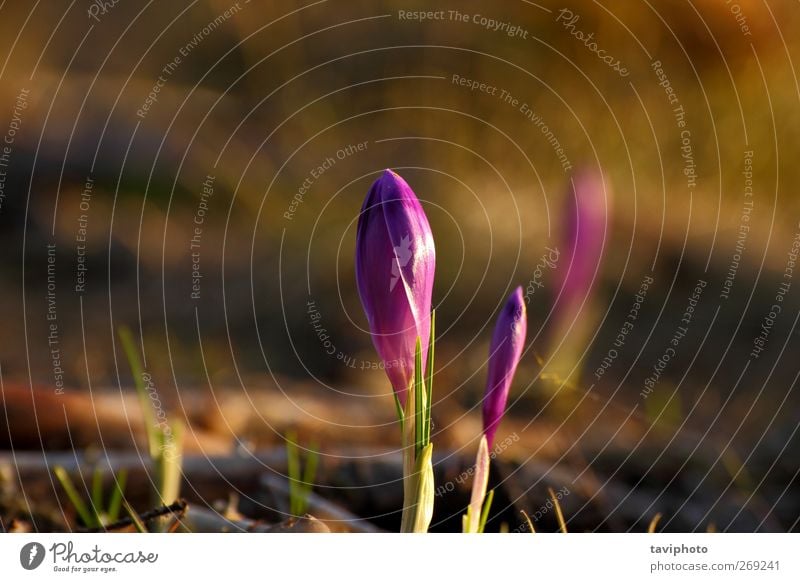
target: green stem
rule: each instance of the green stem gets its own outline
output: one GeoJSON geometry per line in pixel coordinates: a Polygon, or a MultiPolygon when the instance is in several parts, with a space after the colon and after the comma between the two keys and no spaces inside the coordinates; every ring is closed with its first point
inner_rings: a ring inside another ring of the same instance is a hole
{"type": "Polygon", "coordinates": [[[121,469],[115,478],[115,482],[108,507],[107,516],[110,523],[118,520],[127,479],[127,469],[121,469]]]}
{"type": "Polygon", "coordinates": [[[481,514],[478,529],[478,533],[484,533],[485,528],[488,517],[493,500],[494,496],[494,490],[490,490],[486,497],[481,514]]]}
{"type": "Polygon", "coordinates": [[[81,519],[85,527],[94,527],[102,524],[95,522],[95,516],[84,503],[66,470],[60,466],[54,466],[54,473],[67,495],[78,515],[81,519]]]}
{"type": "Polygon", "coordinates": [[[428,359],[427,366],[428,376],[427,381],[425,425],[425,442],[429,444],[431,436],[431,414],[433,383],[434,357],[435,337],[435,309],[431,314],[431,319],[429,345],[428,359]]]}
{"type": "Polygon", "coordinates": [[[415,485],[413,482],[413,476],[415,465],[415,447],[411,444],[414,433],[413,394],[411,393],[413,387],[407,392],[406,409],[404,415],[405,421],[401,423],[402,435],[403,472],[403,486],[404,494],[403,509],[401,523],[401,532],[409,532],[413,518],[412,511],[415,504],[414,498],[415,490],[415,485]]]}
{"type": "Polygon", "coordinates": [[[414,377],[407,394],[406,409],[401,417],[405,422],[401,424],[403,432],[403,474],[404,500],[401,524],[401,533],[426,533],[431,520],[433,509],[433,494],[432,445],[430,441],[430,400],[426,394],[422,363],[421,344],[418,337],[416,345],[414,377]]]}

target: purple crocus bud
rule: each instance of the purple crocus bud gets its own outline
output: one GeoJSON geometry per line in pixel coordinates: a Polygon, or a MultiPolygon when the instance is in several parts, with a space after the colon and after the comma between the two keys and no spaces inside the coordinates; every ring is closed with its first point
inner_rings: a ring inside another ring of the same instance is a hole
{"type": "Polygon", "coordinates": [[[568,325],[582,307],[590,291],[601,260],[607,229],[607,218],[609,214],[610,198],[608,189],[604,187],[603,177],[598,173],[583,170],[574,178],[567,197],[565,208],[563,250],[557,275],[559,280],[558,295],[554,307],[554,313],[556,333],[562,333],[562,325],[568,325]]]}
{"type": "Polygon", "coordinates": [[[426,366],[431,322],[431,301],[435,267],[435,251],[432,233],[426,216],[418,199],[408,184],[397,173],[387,169],[371,187],[362,208],[357,227],[356,258],[356,274],[359,293],[369,324],[374,344],[401,405],[405,407],[406,395],[414,376],[416,341],[420,339],[423,366],[426,366]]]}
{"type": "Polygon", "coordinates": [[[522,287],[518,287],[509,297],[498,318],[491,343],[489,359],[487,386],[482,408],[484,433],[491,448],[496,430],[504,413],[510,387],[521,355],[527,332],[527,316],[522,287]]]}

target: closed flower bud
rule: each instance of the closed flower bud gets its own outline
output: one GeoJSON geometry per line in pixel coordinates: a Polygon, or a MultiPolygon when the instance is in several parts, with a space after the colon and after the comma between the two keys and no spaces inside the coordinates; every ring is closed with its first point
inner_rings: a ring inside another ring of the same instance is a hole
{"type": "Polygon", "coordinates": [[[589,294],[594,280],[599,273],[599,266],[603,251],[608,224],[610,197],[600,174],[584,171],[576,176],[573,181],[574,187],[570,188],[565,207],[563,254],[561,258],[558,271],[559,285],[556,302],[554,306],[555,329],[559,333],[577,317],[589,294]]]}
{"type": "Polygon", "coordinates": [[[370,189],[362,208],[357,227],[356,258],[356,274],[359,293],[369,324],[373,342],[379,355],[386,365],[386,372],[401,405],[405,406],[406,396],[414,375],[416,341],[420,339],[423,367],[427,360],[431,320],[431,301],[435,267],[435,251],[432,233],[426,216],[418,199],[408,184],[395,172],[387,169],[370,189]]]}
{"type": "Polygon", "coordinates": [[[491,343],[490,350],[486,392],[482,407],[484,432],[491,448],[496,430],[504,413],[509,391],[524,345],[527,329],[527,316],[522,287],[518,287],[509,297],[498,318],[491,343]]]}

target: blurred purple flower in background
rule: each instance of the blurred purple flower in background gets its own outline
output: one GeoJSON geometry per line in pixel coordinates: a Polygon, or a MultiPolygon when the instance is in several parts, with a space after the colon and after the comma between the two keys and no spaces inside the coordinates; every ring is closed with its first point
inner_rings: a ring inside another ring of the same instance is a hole
{"type": "Polygon", "coordinates": [[[362,207],[357,229],[356,254],[356,275],[360,297],[368,319],[374,345],[385,365],[387,374],[401,405],[405,408],[406,394],[413,379],[417,337],[421,342],[422,363],[425,368],[430,338],[431,301],[435,267],[435,251],[432,233],[426,216],[418,199],[408,184],[396,173],[388,169],[371,187],[362,207]]]}
{"type": "Polygon", "coordinates": [[[527,316],[522,287],[518,287],[510,296],[498,317],[490,347],[490,352],[486,393],[483,402],[483,424],[489,447],[491,448],[496,430],[504,413],[510,387],[521,355],[527,332],[527,316]]]}
{"type": "Polygon", "coordinates": [[[605,188],[602,176],[598,172],[584,171],[577,174],[570,187],[565,207],[563,253],[557,273],[557,298],[553,307],[554,320],[553,331],[558,334],[563,333],[564,329],[577,316],[589,294],[602,257],[610,212],[611,199],[609,190],[605,188]]]}

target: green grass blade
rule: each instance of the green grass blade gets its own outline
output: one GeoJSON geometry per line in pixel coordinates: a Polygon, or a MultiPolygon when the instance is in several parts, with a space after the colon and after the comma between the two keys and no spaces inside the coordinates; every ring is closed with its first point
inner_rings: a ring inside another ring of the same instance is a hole
{"type": "Polygon", "coordinates": [[[493,489],[488,492],[481,514],[478,529],[478,533],[484,533],[486,523],[488,519],[489,512],[493,501],[494,493],[493,489]]]}
{"type": "Polygon", "coordinates": [[[434,479],[432,463],[432,454],[433,444],[428,444],[422,450],[417,460],[415,470],[416,480],[415,507],[413,525],[413,533],[427,533],[433,514],[434,504],[434,479]]]}
{"type": "Polygon", "coordinates": [[[425,423],[425,444],[430,443],[431,421],[431,413],[433,386],[434,360],[435,328],[435,309],[431,313],[431,321],[428,360],[427,364],[428,380],[426,388],[427,392],[425,423]]]}
{"type": "Polygon", "coordinates": [[[555,492],[552,488],[548,488],[549,494],[553,502],[559,526],[560,532],[566,534],[567,532],[567,528],[562,509],[559,502],[555,492]]]}
{"type": "Polygon", "coordinates": [[[143,416],[148,442],[150,456],[155,461],[159,455],[160,431],[157,426],[150,399],[143,379],[144,371],[131,331],[126,325],[118,328],[118,334],[132,373],[143,416]]]}
{"type": "Polygon", "coordinates": [[[421,343],[419,338],[417,338],[415,353],[415,368],[414,387],[415,407],[414,414],[415,426],[414,430],[415,434],[415,454],[418,455],[424,446],[424,394],[421,353],[421,343]]]}
{"type": "Polygon", "coordinates": [[[97,523],[94,514],[89,510],[76,489],[67,471],[61,465],[54,467],[54,473],[85,527],[89,528],[94,527],[98,527],[102,524],[97,523]]]}
{"type": "Polygon", "coordinates": [[[103,506],[103,493],[102,489],[103,481],[103,474],[99,467],[94,467],[92,478],[91,503],[93,512],[97,523],[101,523],[102,521],[101,515],[103,506]]]}
{"type": "Polygon", "coordinates": [[[149,533],[145,525],[137,513],[133,509],[127,501],[123,498],[122,503],[127,513],[136,529],[140,533],[149,533]]]}
{"type": "Polygon", "coordinates": [[[111,495],[107,511],[107,517],[109,522],[112,523],[118,520],[127,479],[128,474],[126,469],[121,469],[118,474],[115,481],[114,488],[111,495]]]}
{"type": "Polygon", "coordinates": [[[396,408],[396,412],[400,423],[401,436],[402,434],[405,439],[405,415],[397,393],[396,393],[392,387],[392,392],[396,408]]]}
{"type": "Polygon", "coordinates": [[[157,460],[160,502],[164,505],[169,505],[176,501],[180,495],[180,489],[182,474],[182,446],[183,424],[179,422],[174,422],[169,424],[170,429],[169,434],[165,431],[159,431],[159,452],[157,460]]]}
{"type": "Polygon", "coordinates": [[[316,443],[310,447],[310,448],[307,454],[305,468],[303,473],[302,496],[302,505],[300,513],[305,514],[308,506],[308,497],[312,491],[319,460],[319,455],[316,443]]]}
{"type": "Polygon", "coordinates": [[[301,476],[300,461],[298,449],[296,442],[296,435],[293,431],[286,434],[287,471],[289,479],[289,491],[290,513],[295,516],[298,515],[299,499],[300,496],[299,487],[301,476]]]}
{"type": "Polygon", "coordinates": [[[530,533],[534,534],[536,533],[534,525],[531,519],[527,513],[523,510],[520,510],[520,511],[524,517],[527,524],[530,530],[530,533]]]}
{"type": "Polygon", "coordinates": [[[397,418],[402,422],[404,419],[404,415],[403,408],[398,397],[396,392],[392,388],[392,392],[396,408],[397,418]]]}

